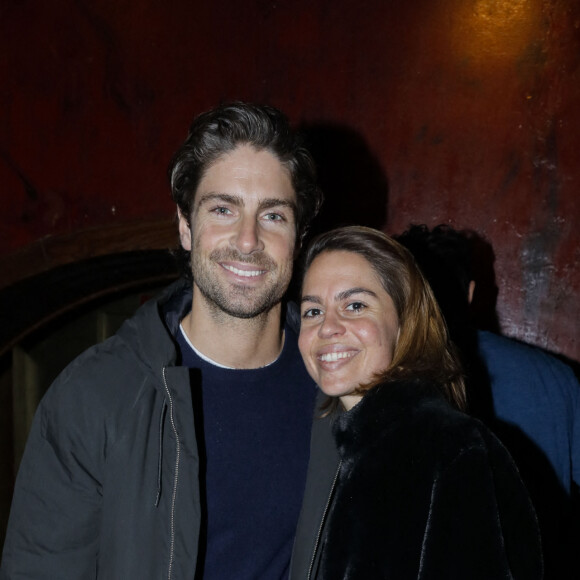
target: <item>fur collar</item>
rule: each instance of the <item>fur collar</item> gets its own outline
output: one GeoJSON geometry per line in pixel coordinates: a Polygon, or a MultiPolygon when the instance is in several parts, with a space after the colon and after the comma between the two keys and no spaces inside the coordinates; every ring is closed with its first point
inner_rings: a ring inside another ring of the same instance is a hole
{"type": "Polygon", "coordinates": [[[420,379],[409,381],[400,381],[383,384],[373,388],[363,396],[360,402],[348,411],[341,414],[334,422],[333,431],[339,454],[344,461],[361,451],[394,432],[403,424],[407,424],[424,411],[436,408],[446,414],[463,414],[451,407],[435,384],[420,379]]]}

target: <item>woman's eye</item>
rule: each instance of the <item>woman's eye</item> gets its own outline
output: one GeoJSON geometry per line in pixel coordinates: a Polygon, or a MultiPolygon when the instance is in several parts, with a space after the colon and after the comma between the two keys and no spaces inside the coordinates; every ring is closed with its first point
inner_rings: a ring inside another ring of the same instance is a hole
{"type": "Polygon", "coordinates": [[[306,310],[305,310],[302,315],[303,318],[312,318],[320,315],[321,314],[321,310],[317,308],[311,308],[306,310]]]}
{"type": "Polygon", "coordinates": [[[366,308],[366,305],[361,302],[354,302],[349,304],[346,308],[346,310],[355,312],[359,312],[366,308]]]}

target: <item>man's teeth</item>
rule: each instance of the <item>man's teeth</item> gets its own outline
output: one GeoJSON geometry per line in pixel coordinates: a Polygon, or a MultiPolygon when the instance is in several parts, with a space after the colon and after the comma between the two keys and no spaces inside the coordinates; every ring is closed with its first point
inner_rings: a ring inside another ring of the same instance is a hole
{"type": "Polygon", "coordinates": [[[323,354],[319,356],[319,360],[326,362],[334,362],[340,359],[345,359],[354,356],[355,352],[349,351],[351,352],[334,352],[323,354]]]}
{"type": "Polygon", "coordinates": [[[260,275],[265,271],[261,270],[252,270],[254,271],[242,270],[238,269],[232,266],[224,265],[224,268],[230,271],[239,276],[246,277],[255,277],[260,275]]]}

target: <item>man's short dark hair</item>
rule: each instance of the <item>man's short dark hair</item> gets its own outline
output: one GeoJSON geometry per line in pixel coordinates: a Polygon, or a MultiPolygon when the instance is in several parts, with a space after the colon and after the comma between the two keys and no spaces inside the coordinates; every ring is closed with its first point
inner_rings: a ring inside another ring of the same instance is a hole
{"type": "Polygon", "coordinates": [[[316,181],[316,168],[312,157],[303,144],[300,136],[291,129],[288,119],[282,112],[272,106],[233,102],[201,114],[194,119],[187,138],[172,159],[168,171],[170,180],[172,197],[184,217],[189,221],[197,188],[206,171],[224,155],[243,145],[250,145],[258,151],[265,150],[271,153],[288,169],[297,200],[296,209],[297,244],[303,240],[310,222],[319,211],[323,198],[316,181]]]}

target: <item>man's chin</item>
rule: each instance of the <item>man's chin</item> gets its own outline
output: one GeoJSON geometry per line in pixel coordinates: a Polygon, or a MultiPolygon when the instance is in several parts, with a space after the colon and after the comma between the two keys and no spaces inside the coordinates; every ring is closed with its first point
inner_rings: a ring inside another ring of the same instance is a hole
{"type": "Polygon", "coordinates": [[[227,316],[247,320],[254,318],[261,317],[280,305],[285,292],[286,284],[266,284],[259,286],[252,284],[236,283],[220,281],[207,277],[199,276],[196,284],[194,276],[194,284],[211,310],[213,315],[219,317],[227,316]]]}
{"type": "Polygon", "coordinates": [[[246,303],[242,304],[230,303],[222,306],[218,308],[223,312],[234,318],[245,319],[250,319],[259,317],[270,312],[274,308],[280,304],[280,300],[274,303],[270,302],[264,304],[248,304],[246,303]]]}
{"type": "Polygon", "coordinates": [[[281,303],[281,298],[252,296],[252,292],[248,292],[246,287],[243,292],[234,292],[229,294],[229,296],[205,296],[206,300],[214,314],[220,315],[226,315],[230,317],[246,320],[259,317],[269,312],[281,303]]]}

